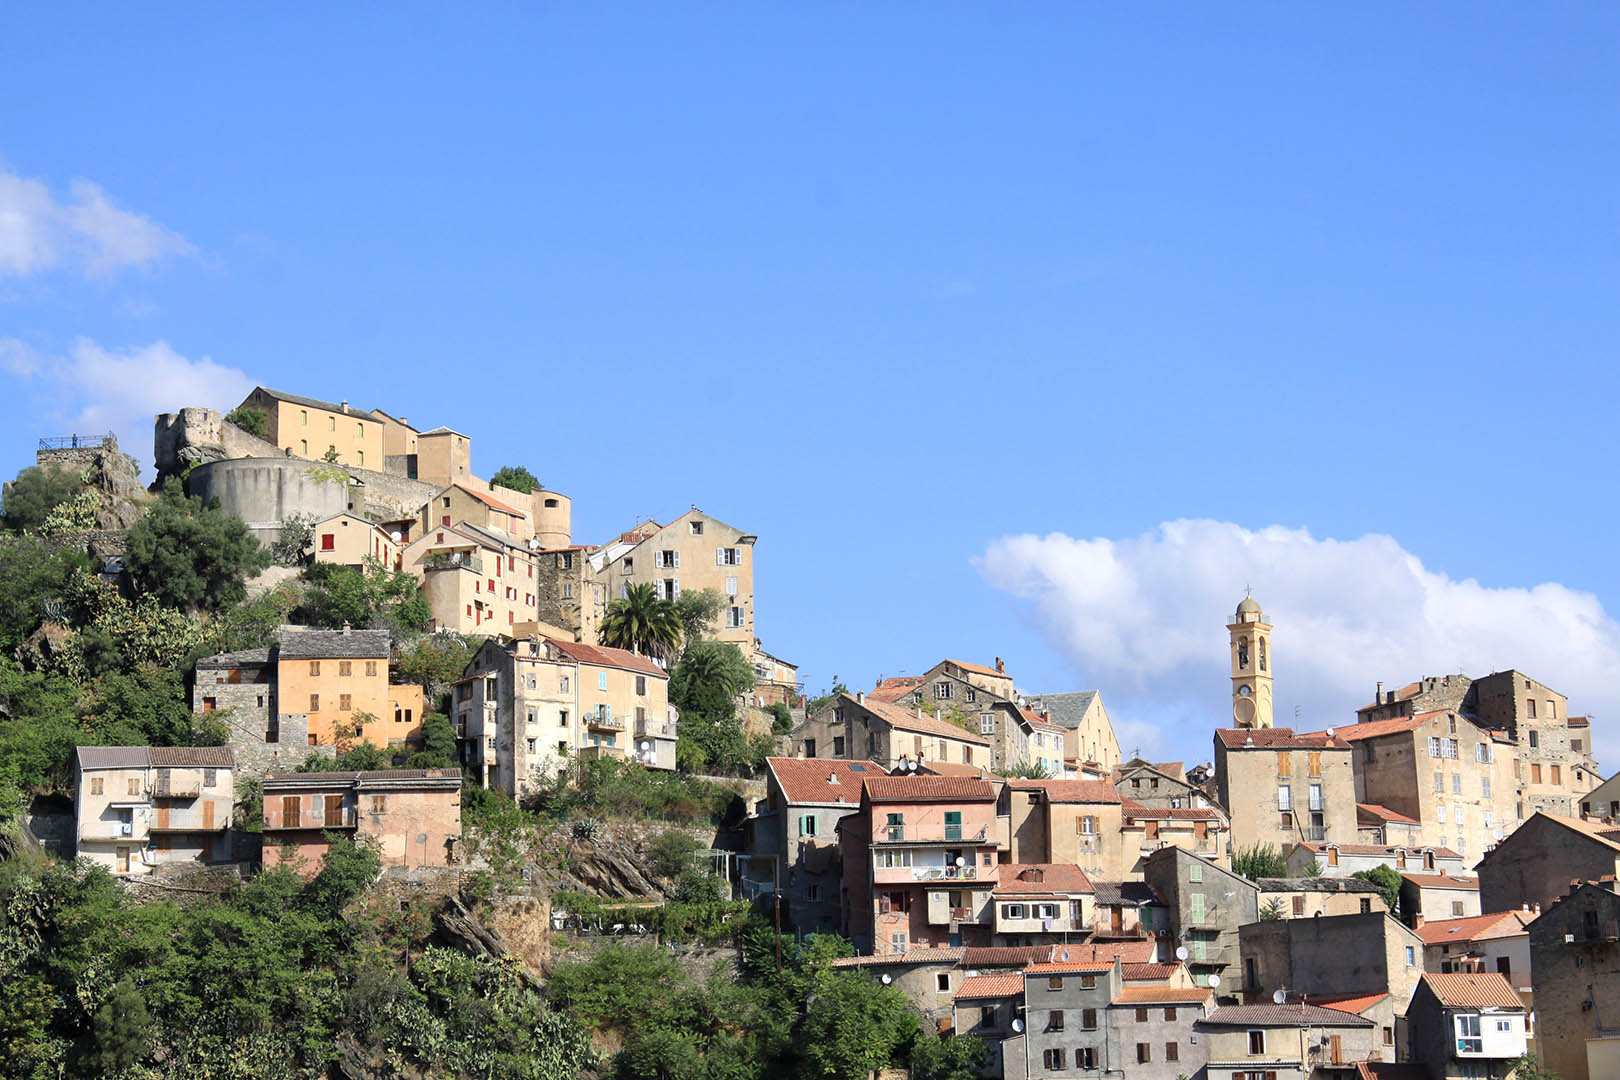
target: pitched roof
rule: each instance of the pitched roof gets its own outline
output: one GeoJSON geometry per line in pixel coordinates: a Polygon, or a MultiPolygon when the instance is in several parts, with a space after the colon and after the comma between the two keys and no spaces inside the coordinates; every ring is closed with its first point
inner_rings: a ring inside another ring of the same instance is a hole
{"type": "Polygon", "coordinates": [[[577,662],[629,670],[668,679],[669,673],[649,659],[629,650],[565,641],[548,637],[546,640],[566,656],[577,662]]]}
{"type": "Polygon", "coordinates": [[[1020,995],[1024,992],[1024,978],[1022,973],[1000,973],[995,974],[971,976],[963,980],[954,996],[957,1001],[976,999],[1009,997],[1020,995]]]}
{"type": "Polygon", "coordinates": [[[75,751],[79,770],[101,769],[145,768],[149,762],[149,748],[144,746],[129,747],[123,746],[78,746],[75,751]]]}
{"type": "Polygon", "coordinates": [[[1334,729],[1336,735],[1348,742],[1356,742],[1361,740],[1412,731],[1428,723],[1432,716],[1428,714],[1419,714],[1414,716],[1361,722],[1334,729]]]}
{"type": "Polygon", "coordinates": [[[301,787],[306,785],[321,786],[336,783],[356,783],[367,786],[380,782],[401,781],[444,781],[459,786],[463,776],[459,769],[445,768],[424,769],[393,769],[346,771],[266,773],[263,778],[264,785],[285,789],[301,787]]]}
{"type": "Polygon", "coordinates": [[[195,666],[199,668],[232,668],[268,664],[270,660],[270,649],[250,649],[218,654],[198,659],[195,666]]]}
{"type": "Polygon", "coordinates": [[[986,781],[964,778],[940,776],[922,776],[868,777],[864,782],[865,792],[873,802],[995,801],[995,789],[986,781]]]}
{"type": "Polygon", "coordinates": [[[1418,825],[1422,823],[1406,815],[1379,804],[1356,803],[1358,813],[1363,813],[1370,817],[1389,822],[1412,825],[1418,825]]]}
{"type": "Polygon", "coordinates": [[[942,947],[938,948],[911,948],[900,954],[891,954],[844,957],[834,959],[830,964],[834,967],[857,967],[926,964],[958,964],[962,959],[965,951],[964,947],[942,947]]]}
{"type": "Polygon", "coordinates": [[[332,630],[285,627],[281,631],[278,655],[279,660],[385,658],[390,655],[390,633],[386,630],[332,630]]]}
{"type": "Polygon", "coordinates": [[[1031,704],[1051,712],[1053,722],[1067,729],[1077,728],[1099,692],[1094,689],[1076,692],[1064,692],[1035,695],[1030,698],[1031,704]]]}
{"type": "Polygon", "coordinates": [[[1152,981],[1164,981],[1169,979],[1180,969],[1180,965],[1175,963],[1122,963],[1122,977],[1127,982],[1152,981]]]}
{"type": "Polygon", "coordinates": [[[1148,966],[1156,951],[1156,943],[1152,940],[1137,939],[1125,941],[1094,941],[1076,945],[1048,946],[1043,947],[1049,955],[1045,959],[1053,958],[1063,951],[1068,951],[1072,960],[1110,961],[1118,958],[1126,967],[1148,966]]]}
{"type": "Polygon", "coordinates": [[[1436,874],[1401,872],[1400,877],[1421,888],[1435,888],[1476,891],[1480,888],[1478,878],[1465,878],[1444,874],[1436,874]]]}
{"type": "Polygon", "coordinates": [[[1138,1004],[1192,1002],[1205,1002],[1213,993],[1213,989],[1206,987],[1128,987],[1121,989],[1115,1001],[1122,1004],[1138,1004]]]}
{"type": "Polygon", "coordinates": [[[1494,1008],[1523,1009],[1523,1002],[1504,976],[1496,972],[1484,973],[1425,973],[1421,978],[1444,1006],[1457,1008],[1494,1008]]]}
{"type": "Polygon", "coordinates": [[[1324,1026],[1353,1027],[1372,1026],[1372,1022],[1355,1014],[1303,1003],[1281,1004],[1268,1003],[1251,1005],[1227,1005],[1218,1008],[1204,1021],[1209,1024],[1258,1027],[1285,1026],[1324,1026]]]}
{"type": "Polygon", "coordinates": [[[1126,817],[1142,819],[1209,820],[1220,821],[1221,815],[1211,808],[1173,808],[1151,807],[1127,798],[1122,800],[1122,810],[1126,817]]]}
{"type": "Polygon", "coordinates": [[[926,715],[919,716],[916,710],[873,700],[857,701],[849,695],[851,702],[867,710],[897,728],[987,746],[989,741],[978,734],[926,715]]]}
{"type": "Polygon", "coordinates": [[[923,681],[920,676],[901,676],[879,679],[874,689],[866,693],[866,699],[890,703],[897,702],[915,690],[923,681]]]}
{"type": "Polygon", "coordinates": [[[1263,877],[1256,879],[1255,884],[1260,892],[1310,892],[1333,893],[1377,893],[1381,891],[1375,883],[1352,877],[1320,877],[1279,878],[1263,877]]]}
{"type": "Polygon", "coordinates": [[[1461,855],[1448,848],[1414,844],[1410,845],[1379,845],[1313,842],[1302,842],[1302,846],[1314,852],[1326,851],[1330,847],[1337,848],[1341,854],[1395,857],[1398,851],[1405,851],[1410,854],[1429,850],[1438,858],[1461,860],[1461,855]]]}
{"type": "Polygon", "coordinates": [[[284,392],[261,386],[256,388],[272,398],[278,400],[320,409],[331,412],[344,414],[359,420],[380,423],[379,419],[367,412],[354,408],[345,409],[340,403],[334,403],[284,392]]]}
{"type": "Polygon", "coordinates": [[[992,667],[946,658],[945,663],[954,665],[963,670],[1004,679],[1011,679],[1007,674],[992,667]]]}
{"type": "Polygon", "coordinates": [[[1122,800],[1113,785],[1107,781],[1093,780],[1010,780],[1009,785],[1018,790],[1042,790],[1050,802],[1062,804],[1097,803],[1120,804],[1122,800]]]}
{"type": "Polygon", "coordinates": [[[1532,913],[1516,909],[1463,918],[1429,921],[1416,928],[1416,932],[1426,945],[1516,936],[1525,932],[1525,926],[1536,917],[1532,913]]]}
{"type": "Polygon", "coordinates": [[[1426,1066],[1420,1064],[1364,1061],[1357,1063],[1357,1080],[1430,1080],[1430,1075],[1426,1066]]]}
{"type": "Polygon", "coordinates": [[[1093,888],[1083,871],[1075,864],[1013,864],[999,867],[999,879],[993,891],[995,895],[1042,895],[1076,893],[1093,893],[1093,888]]]}
{"type": "Polygon", "coordinates": [[[1569,716],[1566,720],[1566,726],[1573,728],[1584,728],[1589,726],[1589,718],[1586,716],[1569,716]]]}
{"type": "MultiPolygon", "coordinates": [[[[1580,833],[1602,844],[1620,850],[1620,833],[1614,825],[1548,813],[1543,810],[1538,810],[1535,816],[1540,816],[1580,833]]],[[[1499,849],[1493,848],[1491,852],[1487,852],[1487,857],[1493,852],[1499,849]]]]}
{"type": "Polygon", "coordinates": [[[1143,881],[1104,882],[1093,881],[1094,902],[1099,905],[1115,906],[1126,904],[1160,903],[1161,901],[1150,885],[1143,881]]]}
{"type": "Polygon", "coordinates": [[[191,747],[151,747],[149,753],[149,760],[152,767],[211,768],[234,768],[234,754],[231,746],[195,746],[191,747]]]}
{"type": "MultiPolygon", "coordinates": [[[[1387,993],[1374,993],[1372,994],[1349,994],[1329,995],[1309,994],[1307,1003],[1325,1008],[1360,1015],[1391,996],[1387,993]]],[[[1305,996],[1291,993],[1287,996],[1289,1002],[1303,1001],[1305,996]]]]}
{"type": "Polygon", "coordinates": [[[1283,727],[1266,728],[1224,728],[1216,730],[1216,737],[1228,750],[1289,749],[1321,749],[1348,750],[1349,744],[1335,728],[1335,738],[1329,739],[1325,733],[1295,733],[1292,729],[1283,727]]]}
{"type": "Polygon", "coordinates": [[[1055,952],[1056,958],[1051,961],[1031,963],[1025,970],[1025,974],[1098,973],[1112,970],[1115,960],[1095,960],[1079,958],[1070,950],[1070,959],[1065,961],[1060,958],[1064,950],[1060,946],[1055,952]]]}
{"type": "Polygon", "coordinates": [[[500,512],[521,517],[526,517],[525,512],[487,494],[460,484],[450,485],[467,494],[476,500],[500,512]]]}
{"type": "Polygon", "coordinates": [[[788,803],[796,805],[830,805],[847,804],[853,807],[859,803],[864,779],[873,776],[883,776],[883,767],[875,762],[837,759],[801,759],[780,757],[767,758],[767,765],[788,803]]]}
{"type": "Polygon", "coordinates": [[[1051,946],[997,946],[985,947],[967,946],[962,962],[964,967],[973,968],[1014,967],[1022,969],[1028,963],[1047,958],[1051,952],[1051,946]]]}

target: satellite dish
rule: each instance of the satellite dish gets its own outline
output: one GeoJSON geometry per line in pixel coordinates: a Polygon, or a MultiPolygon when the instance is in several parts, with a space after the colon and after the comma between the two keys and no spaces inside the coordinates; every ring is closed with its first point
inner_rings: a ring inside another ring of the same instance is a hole
{"type": "Polygon", "coordinates": [[[1221,982],[1219,974],[1211,974],[1208,978],[1208,984],[1210,988],[1215,989],[1219,988],[1221,982]]]}
{"type": "Polygon", "coordinates": [[[389,534],[392,541],[396,543],[400,542],[402,539],[402,534],[396,530],[389,534]]]}
{"type": "Polygon", "coordinates": [[[964,857],[958,856],[955,860],[955,866],[959,868],[963,867],[965,864],[964,857]]]}
{"type": "Polygon", "coordinates": [[[643,752],[647,751],[651,748],[650,743],[646,741],[642,741],[640,744],[640,748],[643,752]]]}
{"type": "Polygon", "coordinates": [[[1069,951],[1064,950],[1060,955],[1060,959],[1065,962],[1069,961],[1070,957],[1069,951]]]}
{"type": "Polygon", "coordinates": [[[1331,727],[1327,728],[1325,733],[1328,740],[1332,740],[1334,736],[1334,729],[1331,727]]]}
{"type": "Polygon", "coordinates": [[[1276,1004],[1284,1004],[1287,996],[1285,990],[1279,988],[1272,994],[1272,1001],[1276,1004]]]}
{"type": "Polygon", "coordinates": [[[1011,1029],[1016,1033],[1022,1032],[1024,1028],[1024,1023],[1022,1019],[1014,1018],[1011,1022],[1011,1029]]]}
{"type": "Polygon", "coordinates": [[[892,981],[892,976],[886,973],[881,976],[881,982],[885,985],[889,985],[892,981]]]}
{"type": "Polygon", "coordinates": [[[1185,946],[1178,946],[1175,954],[1178,960],[1183,961],[1187,960],[1191,954],[1185,946]]]}

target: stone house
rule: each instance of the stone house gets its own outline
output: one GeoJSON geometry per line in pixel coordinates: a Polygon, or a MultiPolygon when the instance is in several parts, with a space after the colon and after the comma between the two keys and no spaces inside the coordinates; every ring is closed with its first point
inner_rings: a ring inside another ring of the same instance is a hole
{"type": "Polygon", "coordinates": [[[928,1026],[942,1032],[948,1029],[953,1019],[955,997],[970,976],[962,967],[965,951],[962,947],[909,948],[905,953],[842,957],[831,961],[832,968],[858,970],[901,991],[922,1016],[928,1026]]]}
{"type": "Polygon", "coordinates": [[[465,633],[516,635],[518,625],[538,620],[537,556],[527,544],[507,534],[471,522],[462,521],[449,525],[436,525],[422,533],[403,550],[402,566],[421,580],[423,594],[431,609],[430,627],[465,633]]]}
{"type": "Polygon", "coordinates": [[[1323,1080],[1348,1075],[1358,1062],[1377,1059],[1383,1054],[1374,1023],[1356,1014],[1304,1003],[1223,1005],[1194,1027],[1206,1040],[1208,1080],[1254,1080],[1323,1080]]]}
{"type": "Polygon", "coordinates": [[[976,707],[978,731],[990,742],[989,768],[998,775],[1025,766],[1036,766],[1048,777],[1061,777],[1064,767],[1064,729],[1044,719],[1039,714],[1012,701],[981,699],[976,707]]]}
{"type": "Polygon", "coordinates": [[[957,1034],[975,1036],[984,1042],[988,1057],[979,1075],[987,1077],[1027,1076],[1023,1037],[1025,976],[1020,970],[970,974],[959,985],[953,1000],[953,1031],[957,1034]],[[1005,1055],[1010,1049],[1015,1060],[1008,1062],[1005,1055]]]}
{"type": "Polygon", "coordinates": [[[1529,910],[1513,910],[1461,918],[1426,921],[1415,929],[1424,944],[1424,969],[1431,973],[1475,973],[1492,972],[1502,975],[1521,995],[1529,991],[1531,984],[1530,951],[1528,926],[1539,914],[1529,910]]]}
{"type": "Polygon", "coordinates": [[[385,453],[382,423],[370,413],[350,408],[348,402],[332,403],[257,386],[241,403],[240,407],[262,410],[267,416],[266,441],[297,457],[317,461],[324,460],[329,452],[335,452],[337,463],[364,469],[383,470],[385,453]]]}
{"type": "Polygon", "coordinates": [[[1477,863],[1482,911],[1503,911],[1528,903],[1549,907],[1564,894],[1572,880],[1598,880],[1620,874],[1620,829],[1599,823],[1539,811],[1477,863]]]}
{"type": "Polygon", "coordinates": [[[1519,823],[1522,802],[1514,773],[1516,760],[1513,740],[1503,732],[1492,730],[1454,710],[1437,710],[1400,718],[1363,722],[1336,730],[1337,737],[1354,745],[1353,763],[1357,802],[1388,808],[1418,822],[1418,838],[1423,844],[1453,848],[1464,856],[1478,856],[1519,823]]]}
{"type": "Polygon", "coordinates": [[[1134,1080],[1176,1080],[1180,1077],[1199,1075],[1206,1061],[1209,1040],[1199,1039],[1196,1025],[1210,1014],[1214,993],[1206,987],[1128,985],[1128,979],[1108,1008],[1109,1062],[1124,1075],[1134,1080]]]}
{"type": "Polygon", "coordinates": [[[262,782],[264,803],[263,862],[266,868],[290,862],[310,876],[319,871],[331,834],[376,840],[385,866],[427,867],[455,865],[461,832],[460,801],[462,778],[458,769],[397,769],[389,770],[266,774],[262,782]]]}
{"type": "Polygon", "coordinates": [[[1402,915],[1409,924],[1416,927],[1429,920],[1471,917],[1482,913],[1479,879],[1471,877],[1457,877],[1445,872],[1429,873],[1406,871],[1401,874],[1402,883],[1400,891],[1402,915]]]}
{"type": "Polygon", "coordinates": [[[1391,994],[1395,1013],[1401,1014],[1423,969],[1423,941],[1412,931],[1384,912],[1258,921],[1242,926],[1238,934],[1242,963],[1241,989],[1245,1000],[1254,1003],[1269,1001],[1278,989],[1312,996],[1335,994],[1391,994]]]}
{"type": "Polygon", "coordinates": [[[480,783],[521,799],[572,757],[606,756],[635,760],[650,768],[674,769],[678,714],[668,703],[668,673],[651,660],[634,652],[531,634],[521,639],[487,639],[452,688],[452,723],[456,729],[463,761],[480,783]]]}
{"type": "Polygon", "coordinates": [[[1069,863],[1080,867],[1091,879],[1120,881],[1135,871],[1136,851],[1132,849],[1128,863],[1123,831],[1123,803],[1113,786],[1105,781],[1077,780],[1008,780],[1000,794],[998,815],[1007,819],[1009,844],[1006,861],[1021,863],[1069,863]]]}
{"type": "Polygon", "coordinates": [[[859,811],[864,780],[885,774],[878,764],[837,759],[802,759],[774,757],[767,759],[766,797],[747,825],[750,831],[748,880],[755,883],[755,895],[781,886],[784,924],[803,932],[838,932],[841,919],[838,821],[859,811]]]}
{"type": "Polygon", "coordinates": [[[726,598],[719,625],[712,636],[735,645],[750,658],[755,640],[754,556],[757,537],[694,508],[665,526],[649,519],[588,554],[588,564],[608,601],[627,595],[630,585],[645,584],[653,586],[661,598],[678,599],[682,591],[710,590],[726,598]]]}
{"type": "Polygon", "coordinates": [[[1357,836],[1356,800],[1351,746],[1341,738],[1323,733],[1297,734],[1287,727],[1217,729],[1214,744],[1217,795],[1230,820],[1232,849],[1241,851],[1261,844],[1286,850],[1296,842],[1354,842],[1357,836]]]}
{"type": "Polygon", "coordinates": [[[1210,978],[1215,976],[1230,989],[1232,982],[1228,972],[1237,970],[1239,955],[1239,928],[1259,919],[1256,884],[1182,848],[1171,846],[1159,849],[1146,858],[1143,868],[1144,879],[1164,905],[1168,926],[1160,928],[1161,952],[1181,946],[1189,950],[1186,962],[1198,985],[1211,985],[1210,978]]]}
{"type": "Polygon", "coordinates": [[[1122,803],[1121,846],[1126,875],[1140,874],[1144,858],[1158,849],[1167,846],[1178,846],[1212,862],[1229,863],[1230,855],[1226,842],[1230,833],[1223,814],[1217,808],[1170,808],[1146,806],[1126,798],[1122,803]]]}
{"type": "Polygon", "coordinates": [[[74,819],[77,855],[120,875],[143,876],[166,863],[228,860],[235,798],[232,751],[229,747],[125,747],[81,746],[76,749],[74,819]]]}
{"type": "Polygon", "coordinates": [[[781,704],[791,708],[802,708],[804,698],[802,684],[799,680],[797,665],[778,657],[764,650],[760,641],[756,639],[751,653],[745,652],[744,656],[751,656],[755,680],[755,684],[749,695],[755,708],[765,708],[774,704],[781,704]]]}
{"type": "Polygon", "coordinates": [[[1380,804],[1357,803],[1358,840],[1371,845],[1388,846],[1419,847],[1422,824],[1419,820],[1380,804]]]}
{"type": "Polygon", "coordinates": [[[1462,855],[1443,847],[1347,843],[1299,843],[1287,852],[1287,865],[1290,876],[1301,876],[1309,873],[1312,865],[1325,877],[1346,877],[1381,866],[1387,867],[1401,873],[1422,871],[1461,875],[1465,867],[1462,855]]]}
{"type": "Polygon", "coordinates": [[[859,812],[837,821],[842,868],[841,901],[843,926],[858,952],[895,955],[920,946],[991,945],[991,892],[999,880],[998,850],[1001,846],[997,825],[995,787],[986,781],[944,776],[897,776],[865,779],[859,812]]]}
{"type": "Polygon", "coordinates": [[[1388,911],[1387,905],[1379,888],[1370,882],[1354,878],[1319,877],[1257,878],[1257,902],[1263,918],[1269,912],[1280,918],[1301,918],[1388,911]]]}
{"type": "Polygon", "coordinates": [[[1542,1065],[1567,1080],[1603,1080],[1620,1075],[1620,947],[1620,901],[1613,876],[1604,881],[1587,881],[1567,888],[1529,926],[1533,992],[1537,1017],[1536,1044],[1542,1065]]]}
{"type": "Polygon", "coordinates": [[[1033,1077],[1093,1076],[1110,1068],[1109,1039],[1110,1006],[1124,987],[1120,961],[1060,960],[1032,964],[1024,969],[1025,1030],[1022,1048],[1025,1056],[1024,1074],[1033,1077]]]}
{"type": "Polygon", "coordinates": [[[1452,1080],[1483,1076],[1505,1077],[1511,1073],[1514,1062],[1528,1051],[1526,1010],[1512,986],[1500,974],[1488,973],[1425,974],[1418,982],[1406,1012],[1410,1059],[1425,1063],[1431,1077],[1452,1080]]]}
{"type": "Polygon", "coordinates": [[[1618,772],[1581,798],[1580,816],[1620,827],[1620,772],[1618,772]]]}
{"type": "Polygon", "coordinates": [[[990,757],[990,744],[986,737],[922,713],[921,709],[876,701],[859,694],[843,694],[824,705],[795,729],[791,737],[796,754],[808,758],[840,758],[875,761],[889,770],[928,763],[986,765],[990,757]]]}
{"type": "MultiPolygon", "coordinates": [[[[1128,942],[1140,940],[1153,947],[1150,955],[1157,955],[1157,933],[1163,928],[1168,935],[1169,922],[1167,910],[1163,902],[1145,881],[1099,881],[1092,881],[1095,916],[1094,941],[1128,942]]],[[[1173,946],[1165,951],[1167,956],[1173,952],[1173,946]]]]}
{"type": "Polygon", "coordinates": [[[1122,796],[1145,806],[1170,809],[1194,809],[1214,806],[1203,790],[1186,779],[1181,762],[1150,763],[1140,758],[1136,758],[1114,769],[1111,779],[1122,796]]]}
{"type": "Polygon", "coordinates": [[[1082,871],[1070,864],[1001,865],[991,896],[993,939],[994,945],[1033,945],[1089,937],[1094,919],[1093,887],[1082,871]]]}
{"type": "Polygon", "coordinates": [[[1108,713],[1098,690],[1048,693],[1031,697],[1028,706],[1065,730],[1065,757],[1073,760],[1078,769],[1110,776],[1122,759],[1119,744],[1108,713]]]}
{"type": "Polygon", "coordinates": [[[364,572],[368,560],[374,560],[388,571],[402,570],[401,558],[403,534],[390,532],[381,525],[346,511],[315,523],[313,529],[315,561],[343,566],[364,572]]]}
{"type": "Polygon", "coordinates": [[[461,523],[476,525],[481,529],[499,533],[513,541],[525,544],[533,535],[532,523],[525,508],[508,503],[487,492],[462,483],[456,483],[441,489],[423,505],[418,522],[420,533],[461,523]]]}
{"type": "Polygon", "coordinates": [[[557,549],[542,549],[535,552],[536,573],[537,617],[539,621],[561,628],[577,640],[598,641],[601,622],[605,616],[607,600],[605,587],[597,581],[588,561],[589,547],[570,545],[557,549]]]}

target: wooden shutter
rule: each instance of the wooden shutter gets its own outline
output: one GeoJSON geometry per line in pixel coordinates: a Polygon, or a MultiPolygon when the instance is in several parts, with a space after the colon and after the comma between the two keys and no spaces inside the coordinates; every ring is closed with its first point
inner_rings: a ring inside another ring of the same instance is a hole
{"type": "Polygon", "coordinates": [[[325,824],[330,827],[342,825],[342,809],[343,795],[325,795],[324,800],[324,814],[325,824]]]}
{"type": "Polygon", "coordinates": [[[205,800],[202,807],[203,815],[203,827],[206,831],[214,829],[215,809],[215,804],[213,800],[205,800]]]}
{"type": "Polygon", "coordinates": [[[296,796],[282,796],[282,819],[284,828],[298,828],[300,824],[300,798],[296,796]]]}
{"type": "Polygon", "coordinates": [[[1277,773],[1279,777],[1286,777],[1291,776],[1291,757],[1289,751],[1279,751],[1277,754],[1277,773]]]}

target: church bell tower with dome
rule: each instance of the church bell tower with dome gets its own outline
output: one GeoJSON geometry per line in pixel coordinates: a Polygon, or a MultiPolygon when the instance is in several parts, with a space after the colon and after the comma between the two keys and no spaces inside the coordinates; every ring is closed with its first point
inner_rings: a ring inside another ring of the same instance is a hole
{"type": "Polygon", "coordinates": [[[1241,728],[1273,727],[1273,704],[1270,638],[1271,627],[1258,602],[1247,595],[1237,606],[1232,622],[1228,625],[1231,647],[1232,713],[1234,726],[1241,728]]]}

